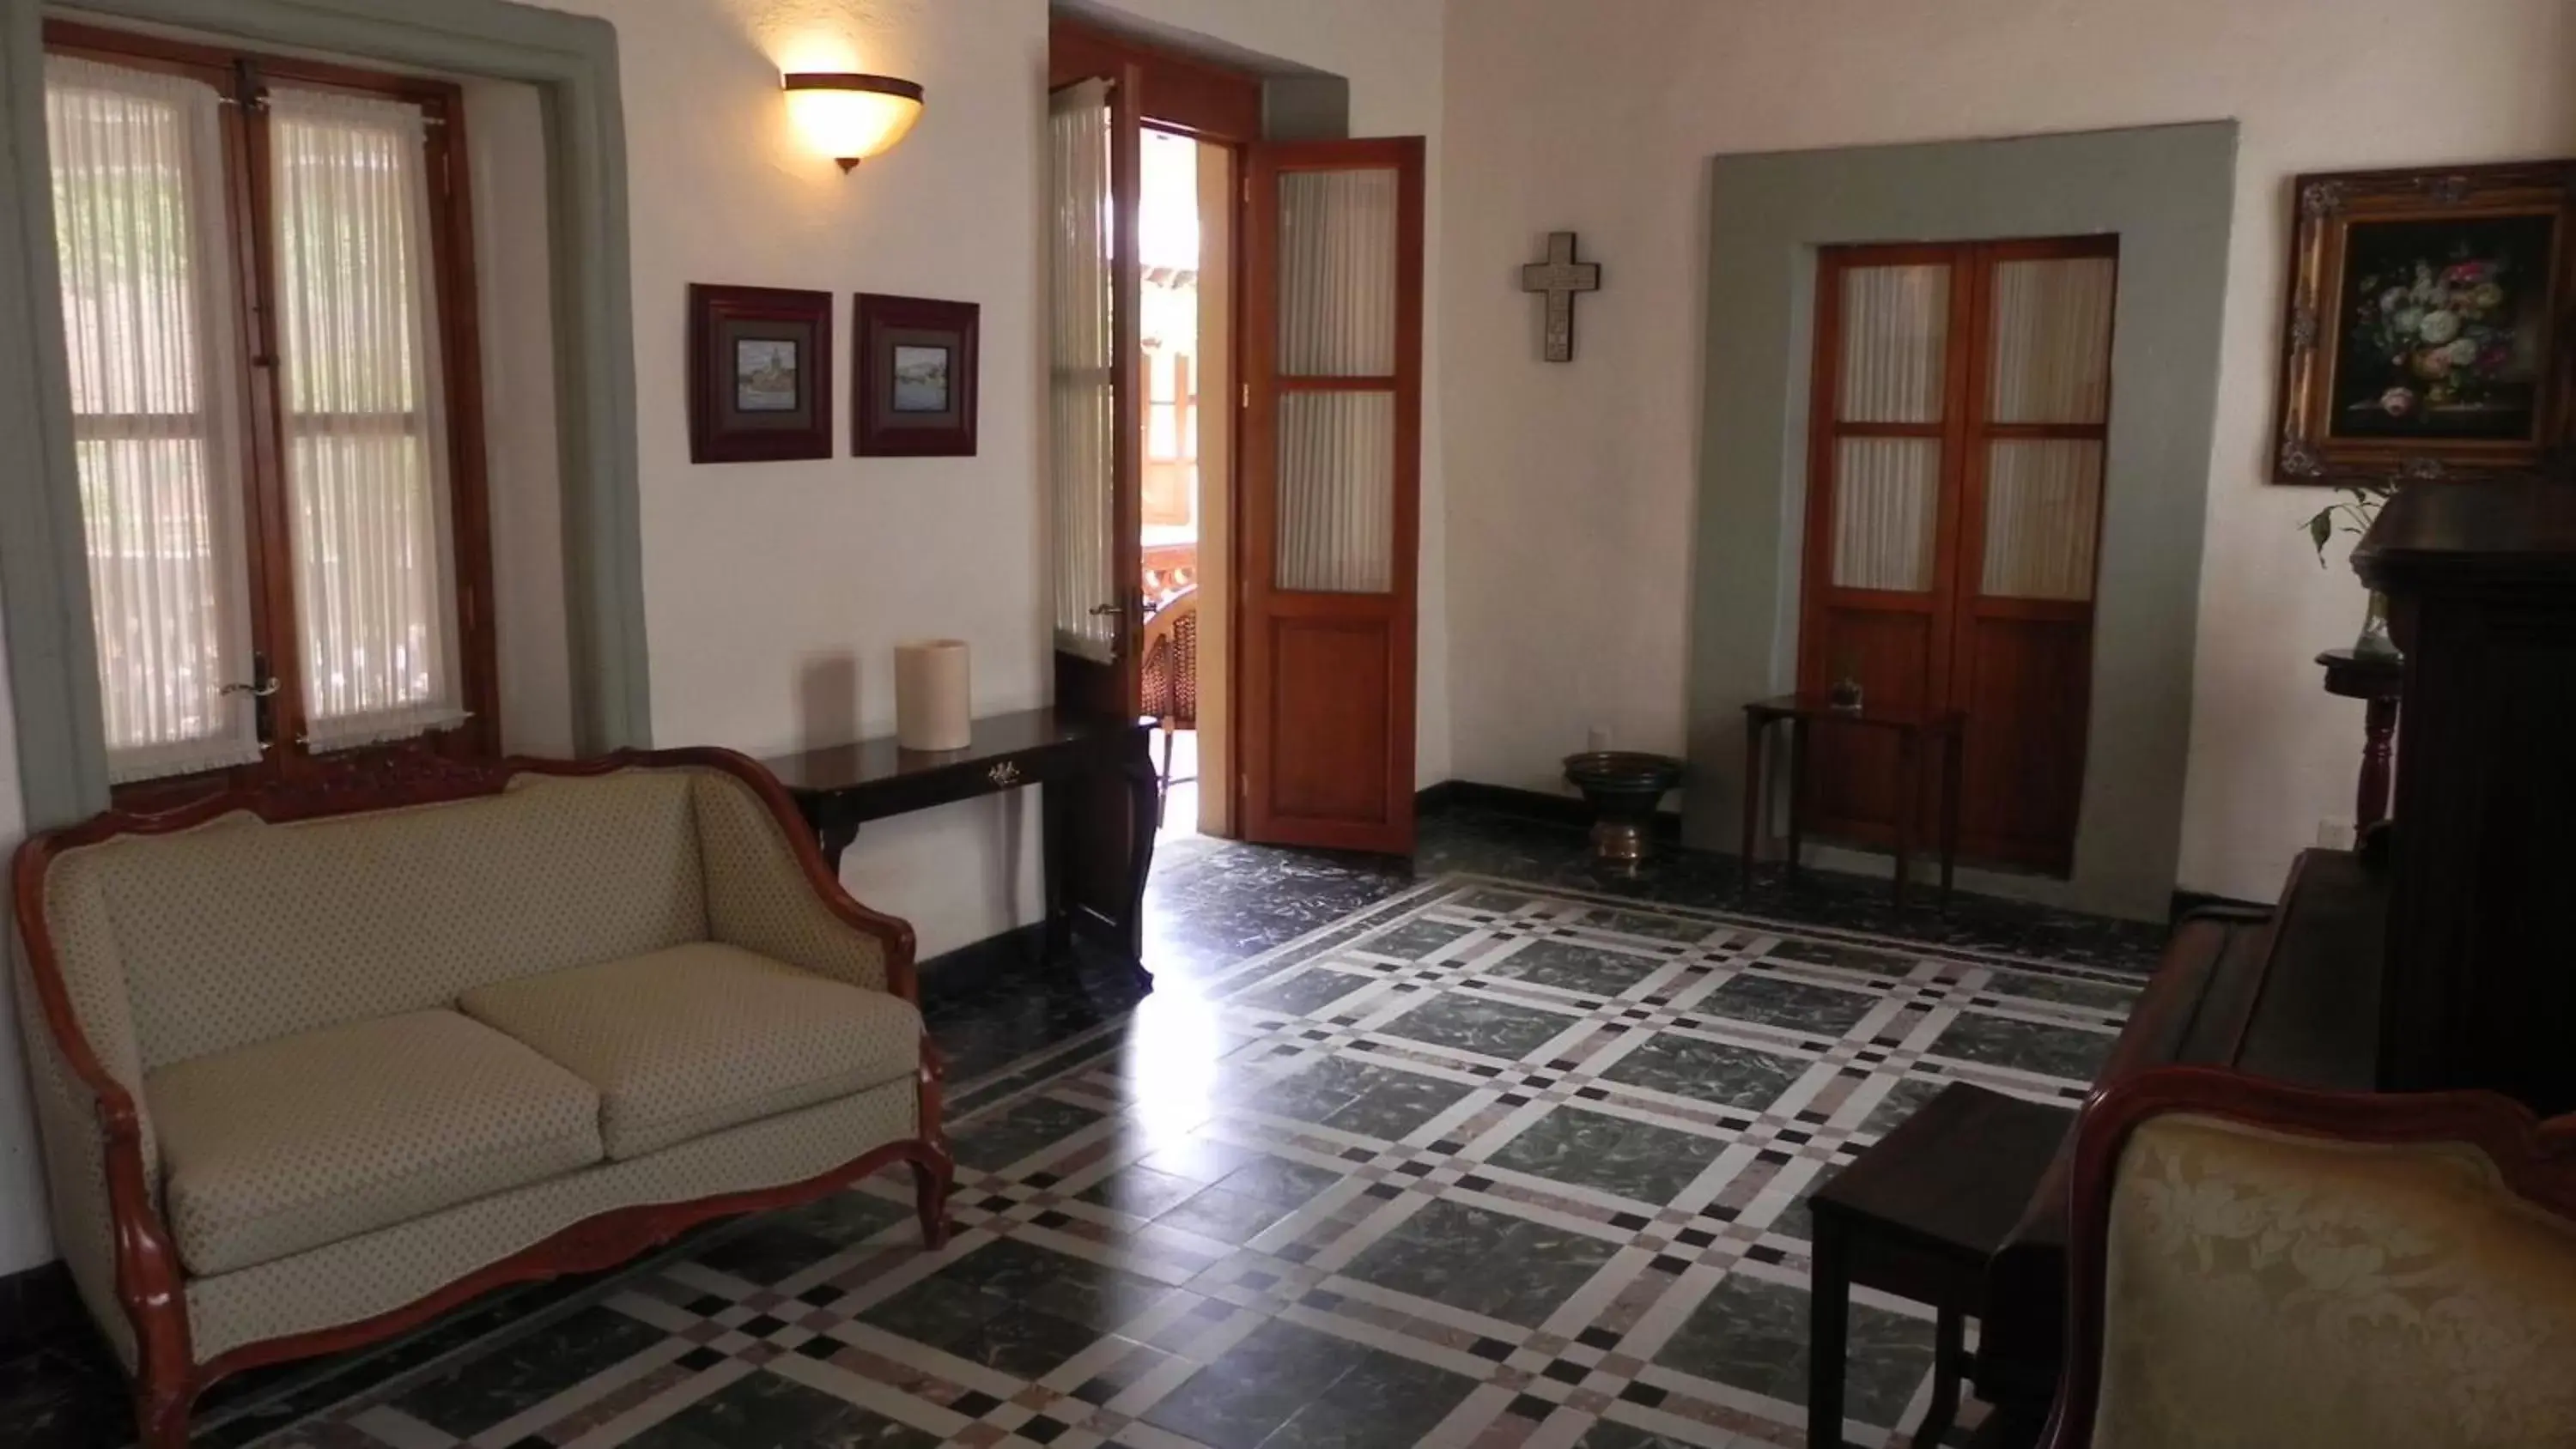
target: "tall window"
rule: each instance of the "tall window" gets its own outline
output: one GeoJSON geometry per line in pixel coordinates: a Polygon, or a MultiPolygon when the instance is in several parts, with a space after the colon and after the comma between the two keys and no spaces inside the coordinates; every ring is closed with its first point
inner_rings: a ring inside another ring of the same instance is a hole
{"type": "Polygon", "coordinates": [[[186,776],[231,780],[294,768],[317,753],[420,738],[447,752],[489,752],[495,739],[488,596],[470,275],[460,200],[459,92],[443,84],[58,23],[49,25],[46,105],[74,423],[111,779],[121,784],[186,776]]]}

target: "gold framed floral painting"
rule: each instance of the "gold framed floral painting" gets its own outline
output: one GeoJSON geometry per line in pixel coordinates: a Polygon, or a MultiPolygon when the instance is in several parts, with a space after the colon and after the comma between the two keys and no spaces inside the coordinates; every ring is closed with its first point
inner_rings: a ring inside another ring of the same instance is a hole
{"type": "Polygon", "coordinates": [[[2295,181],[2296,215],[2274,478],[2279,482],[2340,485],[2405,479],[2470,478],[2535,470],[2562,447],[2570,424],[2576,264],[2576,161],[2307,175],[2295,181]]]}

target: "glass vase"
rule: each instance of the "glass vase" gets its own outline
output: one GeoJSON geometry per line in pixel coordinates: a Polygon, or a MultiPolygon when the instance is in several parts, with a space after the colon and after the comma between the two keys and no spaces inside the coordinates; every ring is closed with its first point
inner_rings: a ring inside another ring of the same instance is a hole
{"type": "Polygon", "coordinates": [[[2372,590],[2369,594],[2364,623],[2351,649],[2356,658],[2398,658],[2401,652],[2394,643],[2389,631],[2387,598],[2380,591],[2372,590]]]}

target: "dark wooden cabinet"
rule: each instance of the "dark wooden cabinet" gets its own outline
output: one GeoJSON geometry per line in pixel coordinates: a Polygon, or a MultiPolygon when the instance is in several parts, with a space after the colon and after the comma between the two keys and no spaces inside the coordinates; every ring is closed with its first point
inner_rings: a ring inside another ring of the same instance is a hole
{"type": "MultiPolygon", "coordinates": [[[[2548,1115],[2576,1108],[2576,854],[2566,835],[2576,824],[2576,486],[2536,480],[2412,487],[2393,499],[2354,555],[2355,570],[2390,599],[2392,632],[2405,655],[2393,819],[2352,852],[2309,851],[2300,858],[2276,910],[2199,913],[2180,924],[2103,1072],[2106,1083],[2170,1062],[2225,1066],[2251,1075],[2333,1090],[2494,1089],[2548,1115]]],[[[1976,1381],[2002,1422],[2035,1428],[2056,1385],[2065,1315],[2066,1163],[2064,1151],[1988,1268],[1976,1381]]]]}
{"type": "Polygon", "coordinates": [[[2354,555],[2355,570],[2390,601],[2392,634],[2406,654],[2382,1008],[2380,1084],[2391,1091],[2476,1087],[2503,1091],[2545,1114],[2576,1109],[2576,907],[2571,907],[2571,828],[2576,828],[2576,487],[2537,480],[2408,488],[2391,501],[2354,555]]]}

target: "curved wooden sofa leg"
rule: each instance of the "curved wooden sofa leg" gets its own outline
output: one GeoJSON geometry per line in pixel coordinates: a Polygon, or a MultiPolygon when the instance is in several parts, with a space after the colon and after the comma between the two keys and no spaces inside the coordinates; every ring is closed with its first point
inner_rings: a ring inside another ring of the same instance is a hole
{"type": "Polygon", "coordinates": [[[159,1384],[139,1380],[134,1389],[138,1441],[136,1449],[187,1449],[189,1437],[189,1419],[195,1395],[191,1386],[159,1384]]]}
{"type": "Polygon", "coordinates": [[[910,1164],[915,1177],[917,1210],[926,1249],[935,1252],[946,1245],[950,1228],[946,1208],[954,1177],[954,1159],[941,1143],[924,1143],[924,1152],[911,1158],[910,1164]]]}

